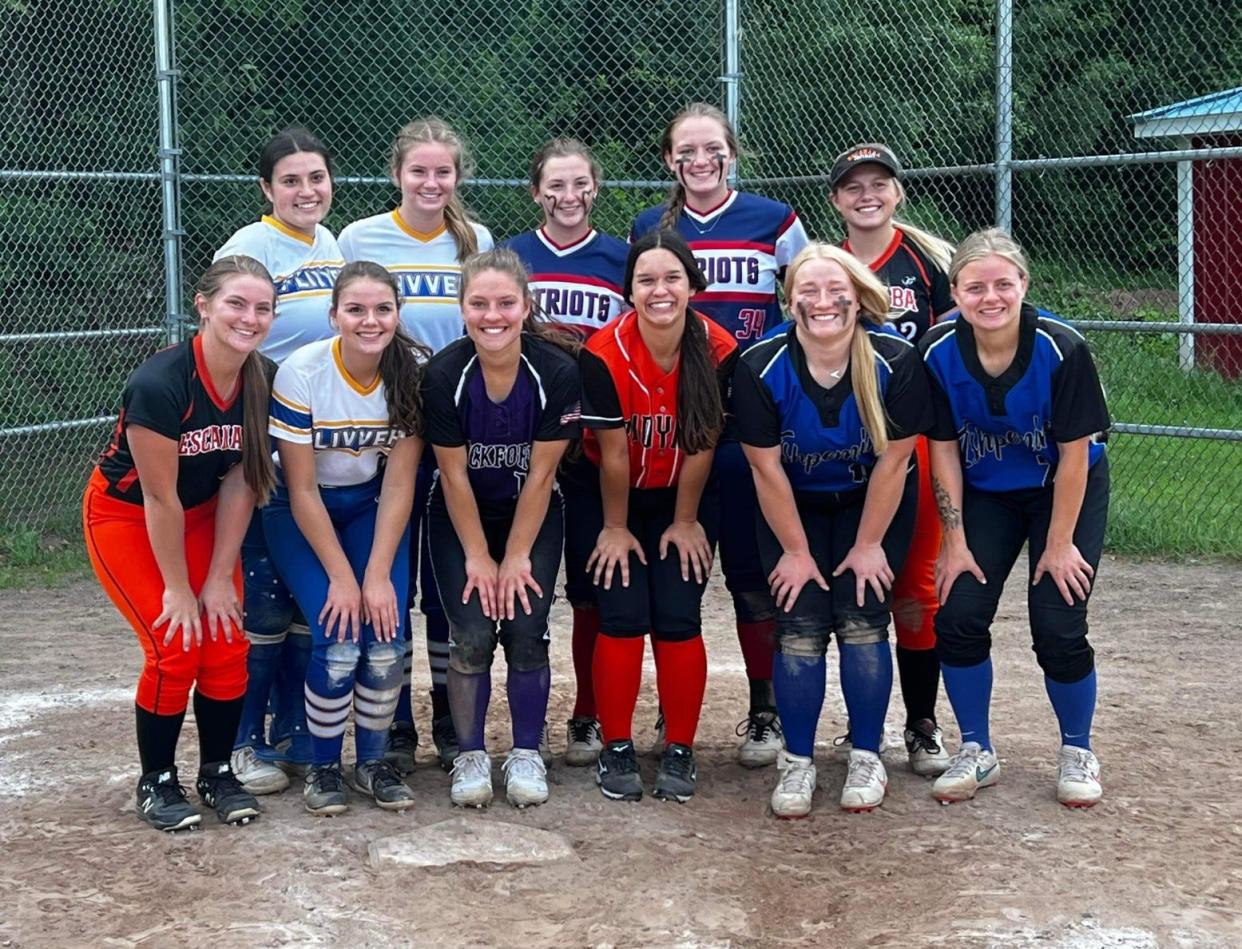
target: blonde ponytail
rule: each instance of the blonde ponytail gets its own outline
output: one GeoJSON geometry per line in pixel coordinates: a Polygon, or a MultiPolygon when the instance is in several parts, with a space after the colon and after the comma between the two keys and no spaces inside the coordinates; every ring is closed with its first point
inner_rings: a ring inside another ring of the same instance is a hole
{"type": "MultiPolygon", "coordinates": [[[[442,144],[449,148],[453,156],[457,180],[456,188],[460,189],[463,183],[474,171],[472,159],[465,141],[451,126],[437,116],[427,116],[411,121],[399,131],[391,150],[390,167],[394,180],[398,180],[401,166],[409,150],[419,144],[430,143],[442,144]]],[[[444,210],[445,227],[455,240],[458,261],[464,263],[467,258],[478,251],[478,239],[466,209],[456,190],[444,210]]]]}
{"type": "Polygon", "coordinates": [[[894,217],[893,225],[911,239],[919,248],[935,265],[938,269],[947,274],[949,266],[954,250],[954,245],[923,229],[900,220],[894,217]]]}
{"type": "Polygon", "coordinates": [[[850,354],[852,369],[851,376],[854,394],[864,426],[870,435],[874,452],[877,457],[885,451],[888,445],[887,419],[877,382],[876,357],[865,323],[860,320],[855,327],[850,354]]]}

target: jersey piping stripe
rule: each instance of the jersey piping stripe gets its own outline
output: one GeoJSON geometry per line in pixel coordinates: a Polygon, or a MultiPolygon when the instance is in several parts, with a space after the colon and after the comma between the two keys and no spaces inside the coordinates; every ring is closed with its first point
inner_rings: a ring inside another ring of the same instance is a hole
{"type": "Polygon", "coordinates": [[[272,394],[272,398],[278,401],[285,406],[295,411],[309,414],[311,410],[309,406],[304,405],[297,403],[285,396],[273,390],[272,394]]]}
{"type": "Polygon", "coordinates": [[[730,189],[724,199],[712,209],[702,210],[693,209],[689,204],[683,204],[683,213],[696,220],[704,222],[726,210],[737,198],[738,192],[730,189]]]}
{"type": "Polygon", "coordinates": [[[899,341],[910,348],[914,348],[914,344],[903,336],[890,333],[884,333],[876,330],[866,329],[868,335],[880,338],[899,341]]]}
{"type": "Polygon", "coordinates": [[[535,231],[536,236],[546,247],[550,251],[558,256],[566,256],[586,246],[596,237],[598,232],[592,229],[582,238],[569,244],[563,245],[558,244],[547,235],[542,226],[535,231]]]}
{"type": "Polygon", "coordinates": [[[288,226],[271,215],[262,215],[261,221],[275,229],[284,235],[303,243],[310,245],[314,245],[314,236],[308,236],[297,230],[288,226]]]}
{"type": "Polygon", "coordinates": [[[760,373],[760,378],[764,378],[767,373],[782,355],[788,350],[788,344],[782,344],[777,351],[768,362],[760,373]]]}
{"type": "Polygon", "coordinates": [[[531,273],[529,282],[532,284],[544,282],[562,282],[572,284],[583,284],[600,287],[611,291],[621,296],[623,291],[619,285],[596,277],[576,274],[552,272],[531,273]]]}
{"type": "MultiPolygon", "coordinates": [[[[309,438],[313,436],[313,431],[310,427],[302,428],[292,426],[273,416],[269,416],[269,429],[276,428],[302,438],[309,438]]],[[[280,437],[276,434],[275,437],[280,437]]]]}
{"type": "Polygon", "coordinates": [[[907,255],[917,268],[922,278],[924,284],[930,293],[931,285],[931,278],[918,255],[912,251],[908,245],[903,244],[903,248],[907,255]]]}
{"type": "Polygon", "coordinates": [[[547,399],[540,375],[524,354],[520,354],[520,358],[532,376],[536,384],[539,396],[541,410],[546,409],[547,403],[547,399]]]}
{"type": "Polygon", "coordinates": [[[369,386],[364,386],[352,377],[345,366],[340,351],[341,339],[339,336],[334,339],[331,347],[334,363],[341,376],[352,389],[359,394],[365,396],[372,394],[382,382],[382,376],[377,372],[376,377],[369,386]]]}
{"type": "Polygon", "coordinates": [[[421,232],[409,227],[401,217],[398,209],[392,210],[392,218],[397,227],[408,236],[421,243],[428,243],[446,232],[447,228],[445,224],[441,224],[439,228],[430,232],[421,232]]]}
{"type": "Polygon", "coordinates": [[[269,418],[292,430],[302,430],[309,431],[312,426],[312,415],[308,412],[296,411],[278,402],[273,401],[269,406],[269,418]]]}
{"type": "MultiPolygon", "coordinates": [[[[241,393],[242,385],[240,373],[235,381],[231,396],[226,399],[221,396],[215,387],[207,368],[202,350],[203,342],[203,335],[195,335],[192,343],[195,366],[200,382],[214,405],[222,411],[228,411],[234,404],[241,393]]],[[[192,401],[182,421],[184,422],[194,410],[192,401]]]]}
{"type": "Polygon", "coordinates": [[[772,300],[772,294],[744,292],[718,291],[707,289],[695,295],[694,299],[699,302],[737,302],[763,304],[772,300]]]}
{"type": "Polygon", "coordinates": [[[742,240],[729,240],[693,240],[689,241],[694,250],[750,250],[759,251],[771,255],[775,253],[776,244],[742,240]]]}
{"type": "Polygon", "coordinates": [[[1046,323],[1053,327],[1061,328],[1069,331],[1080,339],[1085,341],[1085,337],[1075,328],[1067,323],[1042,316],[1037,316],[1038,323],[1046,323]]]}
{"type": "Polygon", "coordinates": [[[478,358],[476,352],[469,360],[462,370],[458,385],[454,394],[454,406],[460,406],[462,396],[468,375],[471,368],[478,358]]]}
{"type": "Polygon", "coordinates": [[[947,341],[955,337],[956,328],[945,333],[943,337],[929,345],[924,354],[924,362],[929,361],[933,351],[947,341]]]}
{"type": "Polygon", "coordinates": [[[1059,362],[1064,361],[1064,357],[1060,348],[1050,334],[1043,329],[1036,327],[1036,334],[1046,339],[1051,346],[1056,354],[1059,362]]]}

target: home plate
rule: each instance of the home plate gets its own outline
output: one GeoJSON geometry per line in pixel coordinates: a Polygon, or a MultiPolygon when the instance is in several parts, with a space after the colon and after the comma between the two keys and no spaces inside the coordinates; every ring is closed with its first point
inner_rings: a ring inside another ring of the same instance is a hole
{"type": "Polygon", "coordinates": [[[416,867],[444,866],[461,862],[495,864],[532,864],[577,858],[567,838],[557,833],[499,821],[458,817],[433,824],[414,831],[375,840],[369,846],[370,863],[374,869],[389,864],[416,867]]]}

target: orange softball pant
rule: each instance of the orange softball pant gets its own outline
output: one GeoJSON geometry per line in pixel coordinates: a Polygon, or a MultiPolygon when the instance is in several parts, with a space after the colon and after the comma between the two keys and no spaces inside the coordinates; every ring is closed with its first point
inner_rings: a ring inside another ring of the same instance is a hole
{"type": "Polygon", "coordinates": [[[892,592],[892,607],[897,644],[905,648],[917,651],[929,650],[935,647],[934,618],[938,608],[934,583],[934,571],[941,540],[941,528],[931,483],[930,465],[927,439],[920,435],[915,446],[919,469],[917,509],[913,539],[903,567],[896,577],[892,592]]]}
{"type": "MultiPolygon", "coordinates": [[[[87,549],[94,569],[106,593],[136,632],[146,658],[136,692],[136,704],[156,715],[178,715],[186,710],[192,685],[206,697],[224,702],[242,697],[246,691],[248,642],[244,634],[234,626],[230,643],[221,634],[214,642],[204,628],[202,645],[191,642],[189,650],[184,649],[180,632],[169,645],[163,645],[167,625],[156,631],[152,624],[162,611],[163,579],[148,538],[143,506],[107,496],[105,478],[96,470],[90,480],[83,500],[83,525],[87,549]]],[[[190,586],[196,594],[202,590],[214,547],[216,499],[209,501],[185,511],[185,553],[190,586]]],[[[234,568],[234,583],[240,601],[243,592],[240,562],[234,568]]]]}

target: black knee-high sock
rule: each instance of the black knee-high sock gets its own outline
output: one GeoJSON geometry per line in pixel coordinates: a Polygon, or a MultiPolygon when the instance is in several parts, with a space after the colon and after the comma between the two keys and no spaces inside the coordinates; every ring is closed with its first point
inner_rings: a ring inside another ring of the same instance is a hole
{"type": "Polygon", "coordinates": [[[148,711],[135,704],[137,742],[143,775],[164,770],[174,767],[176,746],[185,715],[184,711],[174,715],[158,715],[148,711]]]}
{"type": "Polygon", "coordinates": [[[231,700],[222,701],[208,698],[195,689],[193,697],[193,704],[198,730],[200,754],[200,764],[229,761],[242,711],[244,696],[231,700]]]}
{"type": "Polygon", "coordinates": [[[935,649],[923,650],[913,650],[897,645],[896,658],[906,712],[906,728],[921,719],[930,719],[934,724],[936,720],[935,709],[940,679],[940,665],[935,649]]]}

